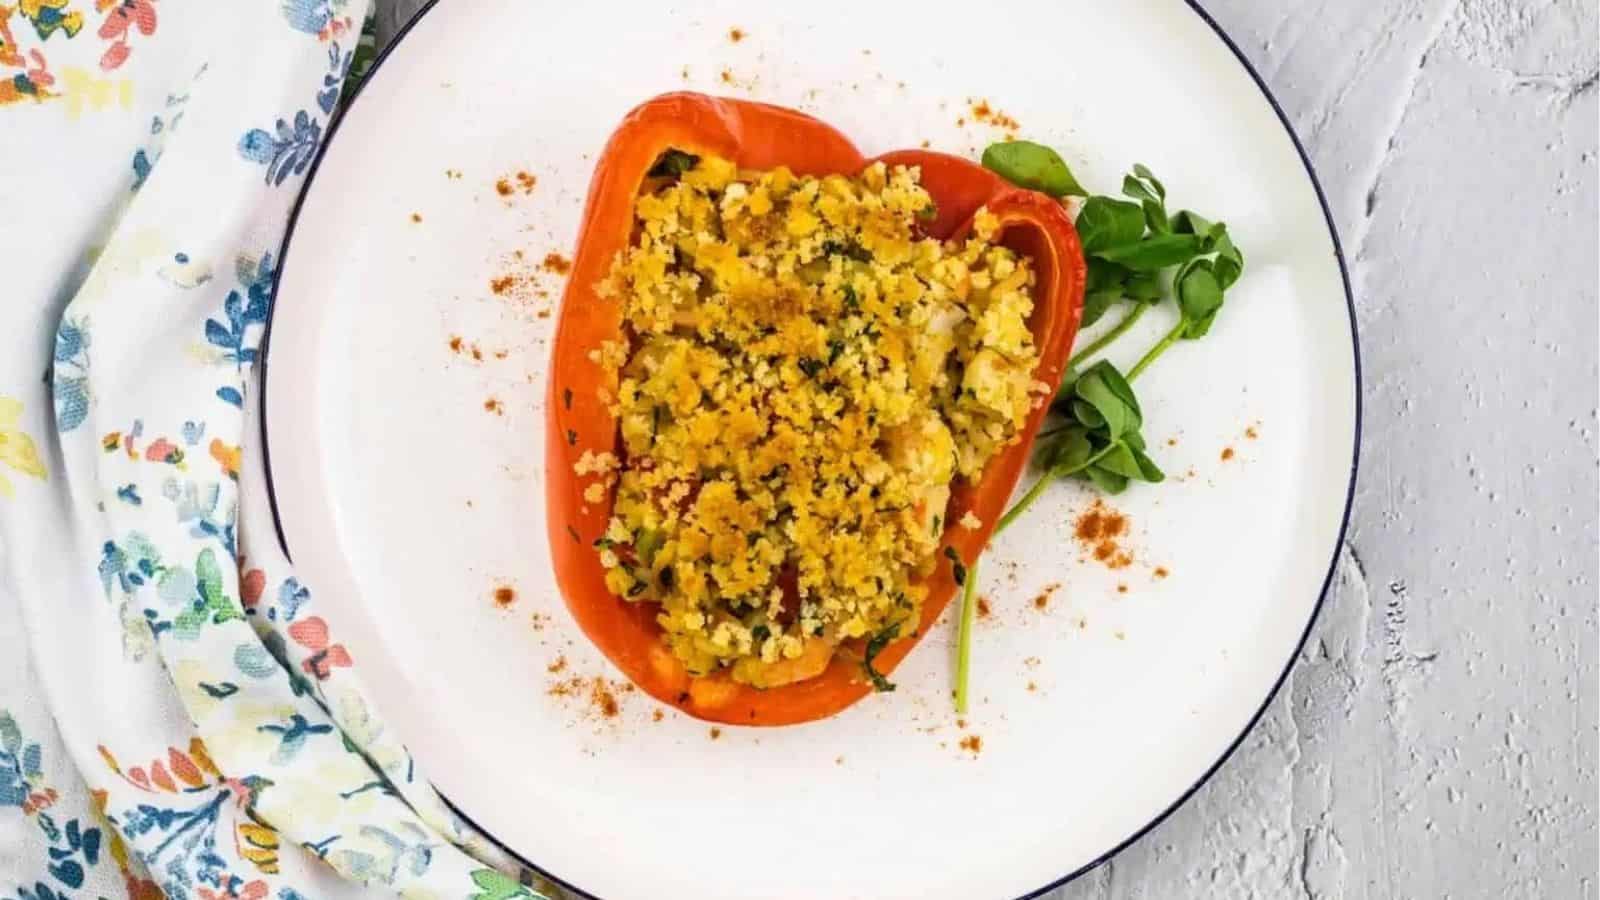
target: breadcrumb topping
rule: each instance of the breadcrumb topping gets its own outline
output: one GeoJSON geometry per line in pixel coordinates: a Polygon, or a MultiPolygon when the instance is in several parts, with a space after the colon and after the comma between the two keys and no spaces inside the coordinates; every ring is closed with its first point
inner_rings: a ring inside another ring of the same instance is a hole
{"type": "MultiPolygon", "coordinates": [[[[617,259],[600,293],[621,305],[628,340],[595,347],[591,358],[620,372],[617,399],[624,458],[585,452],[576,473],[616,487],[612,517],[599,549],[609,589],[628,600],[657,602],[665,642],[694,675],[727,668],[736,681],[767,688],[817,675],[845,639],[911,636],[927,591],[915,582],[935,564],[953,480],[978,478],[993,455],[1016,441],[1034,398],[1037,355],[1028,325],[1035,275],[1031,260],[995,243],[998,221],[982,210],[968,239],[944,244],[920,231],[936,211],[916,168],[871,166],[858,176],[799,177],[788,170],[740,171],[727,159],[681,157],[679,175],[648,178],[635,209],[636,242],[617,259]]],[[[969,512],[959,524],[970,529],[981,524],[969,512]]]]}

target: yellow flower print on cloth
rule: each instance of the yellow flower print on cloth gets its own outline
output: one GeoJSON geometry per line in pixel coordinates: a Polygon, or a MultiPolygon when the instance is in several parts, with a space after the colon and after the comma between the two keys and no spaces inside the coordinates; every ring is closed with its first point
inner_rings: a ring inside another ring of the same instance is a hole
{"type": "Polygon", "coordinates": [[[46,470],[32,438],[21,430],[19,423],[23,407],[20,401],[6,396],[0,396],[0,497],[12,497],[15,491],[13,486],[6,476],[7,469],[42,480],[47,478],[46,470]]]}

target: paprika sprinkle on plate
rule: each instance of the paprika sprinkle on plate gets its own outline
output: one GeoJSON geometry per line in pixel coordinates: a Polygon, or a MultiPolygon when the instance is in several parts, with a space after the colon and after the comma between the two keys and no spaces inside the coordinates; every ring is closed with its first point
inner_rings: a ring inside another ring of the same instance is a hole
{"type": "Polygon", "coordinates": [[[1129,521],[1124,514],[1107,506],[1103,500],[1096,499],[1090,507],[1074,520],[1074,536],[1082,547],[1094,560],[1114,569],[1124,568],[1133,562],[1132,555],[1123,548],[1121,541],[1129,531],[1129,521]]]}

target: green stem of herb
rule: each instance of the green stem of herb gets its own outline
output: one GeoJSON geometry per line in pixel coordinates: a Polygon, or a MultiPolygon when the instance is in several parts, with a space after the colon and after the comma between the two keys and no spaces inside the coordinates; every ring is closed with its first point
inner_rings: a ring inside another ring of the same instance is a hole
{"type": "Polygon", "coordinates": [[[1004,513],[994,529],[993,535],[998,535],[1030,507],[1053,481],[1070,476],[1091,466],[1102,458],[1118,445],[1110,444],[1078,465],[1070,468],[1058,470],[1050,469],[1037,480],[1017,503],[1004,513]]]}
{"type": "Polygon", "coordinates": [[[1093,356],[1111,344],[1134,326],[1152,304],[1135,300],[1133,308],[1111,329],[1071,356],[1067,368],[1070,371],[1074,369],[1083,361],[1093,356]]]}
{"type": "Polygon", "coordinates": [[[1135,378],[1152,364],[1171,346],[1179,340],[1187,324],[1185,320],[1181,320],[1155,345],[1145,354],[1125,376],[1127,381],[1132,382],[1135,378]]]}
{"type": "Polygon", "coordinates": [[[1024,495],[1014,506],[1003,514],[994,531],[995,536],[999,534],[1037,499],[1054,479],[1054,472],[1049,471],[1041,475],[1024,495]]]}
{"type": "Polygon", "coordinates": [[[966,572],[962,593],[962,602],[959,621],[955,698],[955,706],[957,714],[964,715],[968,708],[968,689],[970,662],[971,638],[976,605],[979,558],[974,560],[966,572]]]}
{"type": "MultiPolygon", "coordinates": [[[[962,587],[962,604],[959,618],[955,704],[957,713],[965,715],[967,708],[967,692],[972,624],[976,605],[976,589],[981,553],[967,569],[962,587]]],[[[1069,476],[1089,467],[1109,453],[1118,444],[1111,444],[1074,467],[1048,471],[1039,478],[1029,490],[998,522],[990,538],[998,535],[1030,506],[1054,480],[1069,476]]]]}

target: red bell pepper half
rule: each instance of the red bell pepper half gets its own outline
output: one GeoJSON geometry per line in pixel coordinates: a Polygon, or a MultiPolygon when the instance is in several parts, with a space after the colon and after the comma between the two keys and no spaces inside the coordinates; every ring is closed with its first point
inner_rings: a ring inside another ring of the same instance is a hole
{"type": "MultiPolygon", "coordinates": [[[[838,130],[805,114],[768,104],[674,92],[651,99],[629,113],[612,136],[595,168],[569,280],[560,307],[552,355],[547,403],[546,493],[551,553],[559,588],[581,629],[643,691],[696,717],[729,724],[780,725],[814,720],[835,714],[874,690],[860,665],[861,647],[836,654],[825,671],[813,678],[765,691],[737,683],[720,673],[694,678],[661,641],[656,604],[623,600],[608,591],[595,542],[605,534],[613,496],[589,504],[574,466],[585,451],[621,453],[618,424],[609,407],[618,390],[617,375],[589,356],[602,342],[623,340],[623,303],[599,297],[597,287],[631,239],[635,201],[650,170],[666,150],[727,158],[743,169],[765,170],[785,165],[799,175],[856,174],[871,163],[838,130]]],[[[876,158],[891,166],[920,166],[921,182],[937,204],[937,217],[923,228],[939,239],[963,238],[977,209],[985,207],[1001,221],[1000,243],[1032,258],[1039,278],[1030,325],[1040,357],[1034,378],[1054,386],[1060,382],[1081,318],[1085,275],[1084,255],[1067,209],[1049,196],[1016,187],[970,160],[923,150],[902,150],[876,158]]],[[[1024,423],[1021,440],[990,460],[978,484],[957,483],[953,488],[942,542],[969,564],[983,550],[1023,470],[1048,404],[1039,404],[1024,423]],[[975,531],[956,526],[968,510],[983,522],[975,531]]],[[[934,624],[957,591],[952,562],[943,557],[926,581],[929,590],[915,635],[889,643],[874,659],[876,671],[890,673],[934,624]]]]}

